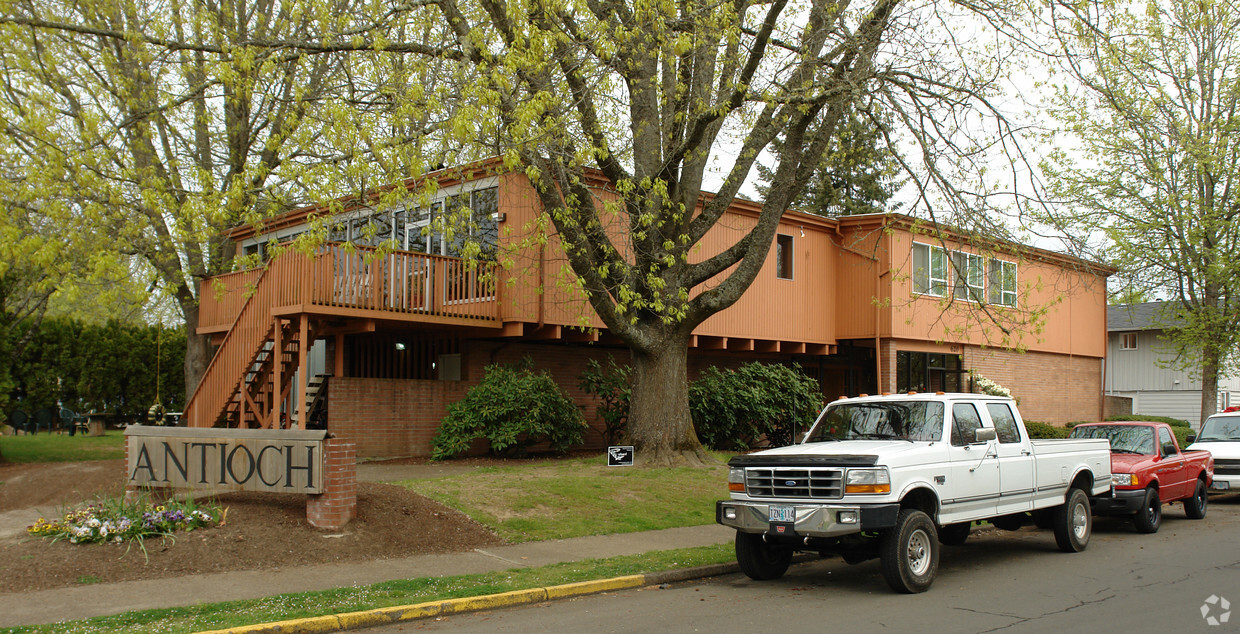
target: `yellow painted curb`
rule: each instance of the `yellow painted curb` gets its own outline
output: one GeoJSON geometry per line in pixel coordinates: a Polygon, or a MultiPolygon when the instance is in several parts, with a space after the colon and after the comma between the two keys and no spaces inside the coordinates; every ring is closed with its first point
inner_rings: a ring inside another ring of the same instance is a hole
{"type": "Polygon", "coordinates": [[[528,604],[543,601],[638,587],[646,585],[646,575],[632,575],[614,578],[582,582],[557,586],[514,591],[504,593],[431,602],[348,613],[290,620],[203,632],[198,634],[270,634],[295,632],[302,633],[332,632],[469,612],[528,604]]]}

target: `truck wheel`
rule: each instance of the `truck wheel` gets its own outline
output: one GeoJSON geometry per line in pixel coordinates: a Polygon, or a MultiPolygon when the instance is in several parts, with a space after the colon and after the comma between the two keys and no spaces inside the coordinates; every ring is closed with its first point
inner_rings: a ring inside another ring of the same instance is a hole
{"type": "Polygon", "coordinates": [[[943,544],[953,546],[959,546],[965,543],[970,533],[971,527],[971,522],[964,522],[940,527],[938,530],[938,540],[943,544]]]}
{"type": "Polygon", "coordinates": [[[767,580],[776,579],[784,575],[790,564],[793,553],[791,549],[777,547],[765,542],[760,534],[743,533],[738,531],[735,542],[735,551],[738,563],[742,571],[750,578],[756,580],[767,580]]]}
{"type": "Polygon", "coordinates": [[[1151,487],[1146,489],[1142,504],[1134,516],[1133,521],[1136,530],[1141,533],[1156,533],[1160,526],[1162,514],[1162,505],[1157,490],[1151,487]]]}
{"type": "Polygon", "coordinates": [[[1057,544],[1062,552],[1081,552],[1087,547],[1090,537],[1092,525],[1092,518],[1088,497],[1082,489],[1072,487],[1067,495],[1065,504],[1055,507],[1054,526],[1054,531],[1057,544]]]}
{"type": "Polygon", "coordinates": [[[883,533],[880,545],[880,559],[883,576],[892,589],[901,593],[922,593],[931,586],[937,572],[939,557],[939,546],[934,523],[924,512],[914,509],[902,509],[898,515],[896,525],[883,533]]]}
{"type": "Polygon", "coordinates": [[[1184,509],[1187,517],[1191,519],[1203,519],[1207,511],[1208,493],[1204,480],[1198,479],[1196,483],[1196,487],[1192,496],[1184,501],[1184,509]]]}

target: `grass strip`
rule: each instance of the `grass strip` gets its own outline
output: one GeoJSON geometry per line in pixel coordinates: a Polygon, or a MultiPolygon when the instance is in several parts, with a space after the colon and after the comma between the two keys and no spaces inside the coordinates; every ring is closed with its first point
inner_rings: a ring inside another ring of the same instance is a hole
{"type": "Polygon", "coordinates": [[[285,620],[421,603],[431,601],[485,595],[636,574],[645,574],[735,561],[731,544],[651,552],[637,555],[563,563],[534,568],[522,568],[483,574],[398,580],[365,586],[280,595],[259,599],[140,611],[48,625],[14,628],[8,632],[70,632],[77,633],[146,632],[155,631],[173,633],[220,629],[285,620]]]}
{"type": "Polygon", "coordinates": [[[74,435],[49,433],[15,436],[0,436],[0,454],[8,463],[60,462],[75,462],[124,458],[124,446],[125,438],[123,432],[113,430],[101,436],[74,435]]]}

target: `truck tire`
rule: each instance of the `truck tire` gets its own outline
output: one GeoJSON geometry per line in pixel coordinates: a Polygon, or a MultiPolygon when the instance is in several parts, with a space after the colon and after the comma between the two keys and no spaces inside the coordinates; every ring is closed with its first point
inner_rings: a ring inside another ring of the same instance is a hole
{"type": "Polygon", "coordinates": [[[953,546],[959,546],[965,543],[971,531],[971,522],[960,523],[943,526],[938,529],[938,540],[943,544],[953,546]]]}
{"type": "Polygon", "coordinates": [[[738,531],[735,540],[735,551],[738,563],[742,571],[750,578],[756,580],[767,580],[776,579],[784,575],[790,564],[793,553],[791,549],[776,547],[764,541],[762,535],[745,533],[738,531]]]}
{"type": "Polygon", "coordinates": [[[898,515],[896,525],[882,534],[880,545],[880,560],[883,576],[894,591],[902,593],[918,593],[926,591],[933,584],[939,561],[939,544],[934,522],[924,512],[914,509],[902,509],[898,515]]]}
{"type": "Polygon", "coordinates": [[[1160,526],[1162,514],[1162,504],[1157,491],[1153,486],[1146,489],[1141,506],[1133,517],[1133,522],[1137,531],[1141,533],[1156,533],[1160,526]]]}
{"type": "Polygon", "coordinates": [[[1067,494],[1065,504],[1055,507],[1053,527],[1057,544],[1062,552],[1079,552],[1085,550],[1089,542],[1092,526],[1092,517],[1088,497],[1084,491],[1078,488],[1071,488],[1067,494]]]}
{"type": "Polygon", "coordinates": [[[1208,499],[1208,494],[1206,485],[1204,480],[1198,479],[1196,483],[1196,487],[1192,496],[1184,500],[1184,509],[1187,517],[1191,519],[1202,519],[1206,516],[1208,499]]]}

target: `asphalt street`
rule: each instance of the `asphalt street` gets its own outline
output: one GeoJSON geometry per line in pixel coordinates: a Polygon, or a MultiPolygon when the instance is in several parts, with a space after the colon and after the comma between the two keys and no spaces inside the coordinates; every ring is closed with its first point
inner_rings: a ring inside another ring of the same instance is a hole
{"type": "Polygon", "coordinates": [[[795,566],[783,579],[758,583],[738,574],[662,587],[651,587],[392,626],[377,631],[527,632],[576,631],[629,633],[714,631],[809,632],[853,631],[934,632],[1209,632],[1240,631],[1240,494],[1212,497],[1206,520],[1186,520],[1181,505],[1165,505],[1162,529],[1153,535],[1137,534],[1127,520],[1099,519],[1087,551],[1069,554],[1058,552],[1051,532],[1027,528],[1013,533],[994,530],[973,535],[963,547],[944,547],[937,582],[927,593],[916,595],[892,594],[880,575],[877,560],[851,567],[835,557],[795,566]]]}

